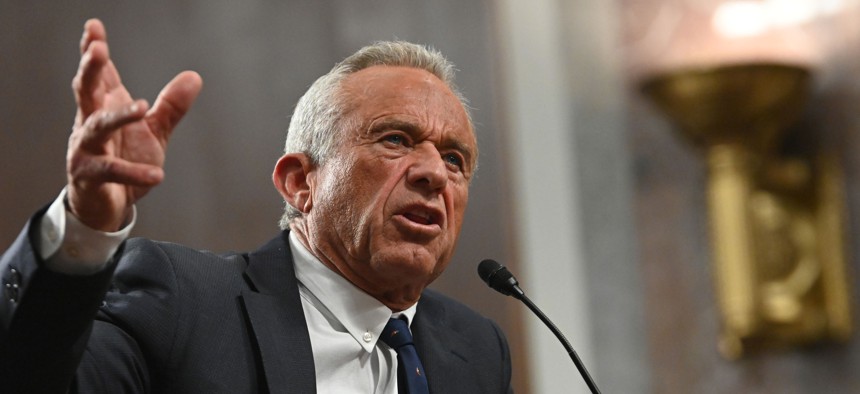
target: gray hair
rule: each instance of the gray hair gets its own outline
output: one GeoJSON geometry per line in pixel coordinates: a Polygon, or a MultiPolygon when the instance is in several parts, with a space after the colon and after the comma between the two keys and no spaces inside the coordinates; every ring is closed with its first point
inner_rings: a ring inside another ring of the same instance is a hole
{"type": "MultiPolygon", "coordinates": [[[[333,67],[331,71],[317,79],[299,100],[292,115],[285,144],[285,153],[304,153],[309,157],[314,165],[322,165],[334,149],[339,134],[353,126],[342,121],[342,117],[346,110],[346,103],[341,96],[340,86],[343,80],[352,73],[377,65],[400,66],[422,69],[436,76],[447,85],[463,105],[471,127],[472,123],[468,103],[454,83],[455,66],[435,49],[403,41],[382,41],[362,48],[333,67]]],[[[303,215],[299,210],[286,203],[285,212],[279,223],[282,230],[288,228],[291,221],[303,215]]]]}

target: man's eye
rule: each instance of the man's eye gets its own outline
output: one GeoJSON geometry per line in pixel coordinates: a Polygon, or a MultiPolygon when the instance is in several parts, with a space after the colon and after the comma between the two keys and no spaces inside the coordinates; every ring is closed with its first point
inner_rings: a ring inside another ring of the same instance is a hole
{"type": "Polygon", "coordinates": [[[383,141],[393,144],[398,145],[404,145],[406,142],[405,138],[401,135],[397,134],[391,134],[384,137],[383,136],[383,141]]]}
{"type": "Polygon", "coordinates": [[[447,164],[452,165],[458,168],[458,169],[462,169],[463,167],[463,160],[459,155],[451,153],[450,153],[442,155],[443,159],[447,164]]]}

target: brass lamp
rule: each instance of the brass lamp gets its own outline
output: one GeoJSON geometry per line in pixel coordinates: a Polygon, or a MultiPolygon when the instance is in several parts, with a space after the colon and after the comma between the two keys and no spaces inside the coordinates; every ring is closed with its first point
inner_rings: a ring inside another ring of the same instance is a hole
{"type": "Polygon", "coordinates": [[[845,272],[842,176],[833,158],[811,152],[805,155],[786,156],[780,149],[787,129],[797,120],[810,94],[811,76],[806,68],[784,64],[754,63],[678,71],[656,76],[644,81],[643,90],[674,123],[681,136],[703,151],[708,167],[708,199],[713,257],[713,270],[722,318],[722,332],[718,347],[724,356],[733,360],[749,352],[806,344],[823,340],[847,340],[851,331],[849,293],[845,272]]]}

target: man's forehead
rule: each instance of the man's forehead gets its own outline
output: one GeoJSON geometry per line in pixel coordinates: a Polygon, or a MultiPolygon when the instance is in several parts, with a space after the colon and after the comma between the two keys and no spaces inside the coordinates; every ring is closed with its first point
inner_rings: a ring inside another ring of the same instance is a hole
{"type": "Polygon", "coordinates": [[[399,66],[372,66],[349,75],[343,82],[342,91],[351,111],[362,109],[374,119],[381,115],[389,112],[393,114],[413,112],[417,114],[446,117],[448,121],[462,122],[471,131],[472,127],[467,110],[460,99],[447,84],[428,71],[416,68],[399,66]]]}

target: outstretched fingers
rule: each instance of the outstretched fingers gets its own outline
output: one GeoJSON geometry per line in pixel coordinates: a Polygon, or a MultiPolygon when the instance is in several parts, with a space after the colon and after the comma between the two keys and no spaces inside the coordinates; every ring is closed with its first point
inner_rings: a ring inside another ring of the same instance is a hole
{"type": "Polygon", "coordinates": [[[200,76],[193,72],[181,73],[165,86],[152,108],[143,100],[134,100],[123,85],[118,72],[110,57],[104,24],[94,18],[86,22],[80,44],[81,60],[72,85],[78,107],[74,128],[69,140],[67,155],[67,167],[69,208],[85,225],[104,231],[114,231],[122,225],[133,203],[164,179],[163,163],[167,141],[172,130],[188,110],[200,91],[202,84],[200,76]]]}

